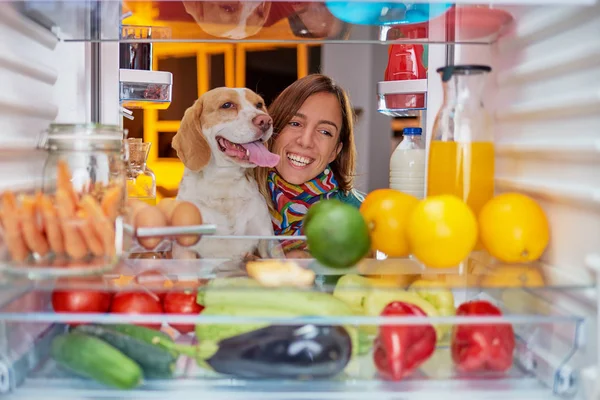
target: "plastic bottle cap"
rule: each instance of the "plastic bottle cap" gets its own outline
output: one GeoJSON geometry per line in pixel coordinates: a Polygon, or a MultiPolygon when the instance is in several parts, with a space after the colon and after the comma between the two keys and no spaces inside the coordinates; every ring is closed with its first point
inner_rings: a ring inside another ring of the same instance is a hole
{"type": "Polygon", "coordinates": [[[417,135],[421,135],[422,133],[422,128],[408,127],[410,128],[404,128],[403,131],[403,135],[408,136],[417,135]]]}

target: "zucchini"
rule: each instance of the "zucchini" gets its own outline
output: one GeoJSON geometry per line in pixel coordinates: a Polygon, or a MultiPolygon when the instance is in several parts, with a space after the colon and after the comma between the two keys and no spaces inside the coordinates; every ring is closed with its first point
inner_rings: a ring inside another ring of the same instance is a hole
{"type": "Polygon", "coordinates": [[[250,323],[240,324],[234,322],[236,317],[291,317],[300,316],[300,314],[291,312],[285,310],[262,307],[261,308],[240,306],[215,306],[205,308],[202,312],[201,316],[225,316],[232,317],[232,324],[226,324],[206,323],[196,325],[195,331],[197,340],[200,341],[206,340],[216,342],[251,331],[263,328],[271,324],[268,323],[250,323]]]}
{"type": "Polygon", "coordinates": [[[60,365],[79,375],[118,389],[132,389],[138,386],[142,381],[143,374],[140,366],[117,349],[109,344],[95,337],[77,333],[69,333],[56,336],[51,345],[51,357],[60,365]]]}
{"type": "Polygon", "coordinates": [[[146,332],[142,330],[134,329],[139,327],[131,325],[125,326],[121,326],[120,330],[114,329],[120,325],[81,325],[76,327],[73,331],[93,336],[103,340],[116,348],[122,352],[140,365],[146,378],[170,378],[173,374],[177,357],[172,350],[168,350],[161,346],[152,343],[152,339],[158,336],[163,340],[169,337],[161,332],[146,328],[142,328],[155,333],[146,332]]]}
{"type": "Polygon", "coordinates": [[[263,288],[250,278],[237,278],[231,285],[227,285],[228,278],[218,278],[209,282],[203,289],[202,294],[198,296],[198,301],[206,307],[221,306],[234,306],[242,305],[246,307],[253,307],[260,308],[266,305],[270,308],[279,309],[303,315],[318,316],[351,316],[355,313],[347,304],[330,294],[318,291],[283,288],[263,288]]]}

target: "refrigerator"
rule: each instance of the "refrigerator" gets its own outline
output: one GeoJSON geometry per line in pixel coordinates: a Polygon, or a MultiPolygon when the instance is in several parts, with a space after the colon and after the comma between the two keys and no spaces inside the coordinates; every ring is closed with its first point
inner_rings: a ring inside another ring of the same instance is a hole
{"type": "MultiPolygon", "coordinates": [[[[510,367],[507,371],[460,372],[452,362],[450,340],[438,341],[431,357],[405,378],[395,381],[382,378],[374,364],[373,347],[351,358],[341,372],[327,377],[252,377],[218,373],[180,354],[168,378],[145,377],[132,388],[113,388],[58,364],[53,348],[57,337],[66,334],[73,322],[89,324],[158,324],[181,345],[196,346],[193,326],[211,325],[217,329],[240,325],[370,327],[374,336],[385,322],[383,317],[324,315],[214,315],[166,313],[135,314],[96,312],[56,313],[56,292],[103,292],[133,289],[127,285],[143,276],[156,287],[164,289],[165,280],[205,282],[218,277],[240,275],[240,265],[228,259],[198,259],[132,258],[125,222],[120,225],[123,251],[115,265],[69,270],[68,265],[20,269],[9,261],[6,248],[10,228],[3,225],[0,270],[0,397],[8,399],[185,398],[236,399],[362,399],[372,395],[380,399],[600,399],[597,273],[600,269],[600,5],[596,0],[487,0],[387,2],[367,1],[290,2],[286,0],[223,2],[64,0],[0,0],[0,191],[33,194],[50,180],[48,150],[42,148],[50,124],[79,124],[83,136],[90,125],[122,127],[131,109],[166,110],[173,99],[173,75],[156,69],[149,52],[141,56],[142,66],[124,63],[124,53],[162,43],[282,43],[321,46],[322,69],[348,90],[355,107],[362,109],[357,125],[359,188],[366,192],[388,186],[390,116],[419,115],[427,149],[444,93],[436,69],[444,65],[491,65],[483,99],[493,121],[496,193],[519,192],[534,198],[545,210],[551,229],[550,243],[540,260],[515,267],[518,272],[508,277],[489,256],[475,252],[465,262],[482,276],[496,276],[492,284],[473,283],[457,272],[451,289],[456,304],[479,298],[495,303],[503,316],[483,318],[478,325],[511,324],[516,342],[510,367]],[[426,78],[385,82],[384,73],[390,44],[426,45],[428,70],[426,78]],[[426,103],[413,109],[388,106],[386,95],[422,95],[426,103]],[[180,335],[171,325],[191,324],[193,332],[180,335]],[[531,283],[532,274],[542,276],[542,282],[531,283]],[[130,25],[144,25],[128,32],[130,25]]],[[[318,280],[308,291],[324,292],[336,286],[330,278],[346,274],[427,274],[413,259],[372,259],[345,271],[333,270],[308,259],[296,261],[303,267],[315,270],[318,280]]],[[[387,323],[407,327],[427,322],[450,330],[457,325],[476,326],[476,317],[439,316],[387,323]]],[[[296,288],[277,292],[283,301],[296,288]]],[[[212,240],[237,241],[245,237],[219,237],[212,240]]],[[[228,289],[231,295],[243,297],[243,289],[228,289]]],[[[250,307],[255,300],[251,290],[245,294],[250,307]]],[[[282,238],[264,237],[270,243],[280,243],[282,238]]],[[[203,233],[214,233],[207,224],[203,233]]]]}

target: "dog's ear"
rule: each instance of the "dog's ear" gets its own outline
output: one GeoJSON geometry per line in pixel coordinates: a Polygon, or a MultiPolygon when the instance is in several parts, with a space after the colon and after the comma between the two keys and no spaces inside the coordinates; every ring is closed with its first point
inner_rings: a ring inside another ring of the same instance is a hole
{"type": "Polygon", "coordinates": [[[200,98],[190,107],[186,111],[182,120],[178,131],[172,141],[172,146],[176,151],[178,156],[186,167],[192,171],[197,172],[204,168],[210,160],[211,156],[211,152],[209,144],[202,132],[201,121],[200,122],[203,107],[202,98],[200,98]]]}

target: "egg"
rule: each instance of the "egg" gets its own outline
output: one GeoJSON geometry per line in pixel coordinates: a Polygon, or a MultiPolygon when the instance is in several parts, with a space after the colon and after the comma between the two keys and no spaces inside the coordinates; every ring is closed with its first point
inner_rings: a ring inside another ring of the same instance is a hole
{"type": "MultiPolygon", "coordinates": [[[[177,204],[172,213],[170,222],[172,226],[183,226],[200,225],[203,223],[202,216],[198,208],[192,202],[182,201],[177,204]]],[[[178,244],[182,246],[191,246],[197,243],[200,239],[200,235],[184,235],[182,236],[176,236],[175,238],[178,244]]]]}
{"type": "MultiPolygon", "coordinates": [[[[145,207],[141,207],[134,210],[134,224],[136,228],[145,228],[164,227],[168,225],[165,215],[156,206],[146,205],[145,207]]],[[[156,236],[158,237],[139,237],[138,240],[141,245],[147,249],[154,249],[162,241],[162,237],[156,236]]]]}
{"type": "Polygon", "coordinates": [[[166,218],[168,223],[170,224],[170,223],[172,216],[174,210],[180,202],[173,198],[165,198],[158,203],[157,207],[162,211],[166,218]]]}
{"type": "Polygon", "coordinates": [[[140,209],[144,208],[149,205],[137,199],[129,198],[126,204],[126,212],[125,221],[129,224],[134,225],[134,220],[135,216],[140,209]]]}

